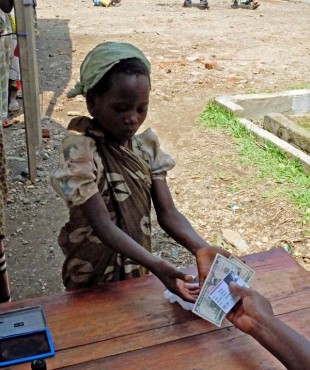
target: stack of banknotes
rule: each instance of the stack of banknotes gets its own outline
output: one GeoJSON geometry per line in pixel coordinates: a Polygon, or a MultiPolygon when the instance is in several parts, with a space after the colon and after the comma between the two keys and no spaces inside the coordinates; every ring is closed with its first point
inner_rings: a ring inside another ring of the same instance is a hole
{"type": "Polygon", "coordinates": [[[231,273],[232,276],[240,277],[240,280],[246,283],[250,281],[254,274],[254,270],[252,269],[236,257],[231,255],[229,259],[219,254],[217,254],[212,265],[198,297],[194,305],[192,312],[216,325],[220,327],[224,318],[226,313],[219,305],[215,303],[214,299],[210,298],[221,282],[231,273]]]}

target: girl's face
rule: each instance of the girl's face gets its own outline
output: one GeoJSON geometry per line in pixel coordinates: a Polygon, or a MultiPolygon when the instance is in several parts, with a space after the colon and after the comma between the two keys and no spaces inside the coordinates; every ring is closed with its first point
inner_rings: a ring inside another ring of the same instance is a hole
{"type": "Polygon", "coordinates": [[[111,76],[111,85],[110,89],[99,96],[97,95],[88,101],[88,107],[91,114],[98,122],[109,139],[120,144],[124,144],[128,140],[133,137],[144,121],[146,117],[148,109],[150,88],[149,78],[144,75],[129,75],[122,73],[118,73],[111,76]]]}

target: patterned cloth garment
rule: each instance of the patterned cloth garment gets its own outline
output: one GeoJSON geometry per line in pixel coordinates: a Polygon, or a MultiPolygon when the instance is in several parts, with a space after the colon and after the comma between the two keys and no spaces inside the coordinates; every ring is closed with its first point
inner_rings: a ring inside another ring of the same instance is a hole
{"type": "Polygon", "coordinates": [[[7,117],[8,113],[8,94],[9,72],[9,68],[10,58],[12,54],[12,36],[3,36],[10,33],[11,33],[11,29],[9,15],[0,10],[0,118],[2,124],[2,119],[7,117]]]}
{"type": "MultiPolygon", "coordinates": [[[[20,73],[19,58],[16,52],[17,47],[18,49],[17,42],[17,37],[16,35],[12,35],[12,39],[11,50],[14,51],[10,53],[9,70],[9,80],[14,81],[15,81],[15,83],[14,87],[16,87],[16,81],[20,81],[20,73]]],[[[10,14],[9,13],[9,17],[11,28],[13,33],[16,33],[16,24],[14,15],[10,14]]]]}
{"type": "Polygon", "coordinates": [[[7,176],[6,160],[5,156],[3,134],[2,119],[7,117],[8,101],[8,91],[9,69],[9,58],[11,51],[11,36],[7,36],[1,37],[1,36],[11,32],[8,16],[0,10],[0,299],[0,303],[8,301],[10,298],[10,293],[6,269],[6,263],[4,251],[3,240],[5,233],[5,218],[4,213],[8,195],[7,176]]]}
{"type": "Polygon", "coordinates": [[[121,229],[147,250],[151,252],[151,226],[150,221],[151,199],[151,184],[153,179],[165,181],[167,171],[174,167],[174,162],[172,158],[161,150],[157,137],[152,130],[148,129],[139,135],[134,136],[126,145],[122,146],[109,143],[105,138],[104,133],[96,128],[96,122],[87,117],[79,117],[70,122],[69,129],[83,132],[83,136],[73,132],[64,139],[61,151],[60,167],[51,176],[51,183],[55,190],[66,202],[69,208],[70,216],[69,220],[61,230],[58,241],[65,256],[62,275],[65,287],[69,290],[92,286],[100,286],[106,281],[116,281],[147,274],[147,270],[102,243],[94,233],[82,211],[78,206],[84,203],[99,191],[107,207],[112,221],[121,229]]]}
{"type": "MultiPolygon", "coordinates": [[[[9,59],[11,51],[11,36],[0,37],[0,239],[4,237],[5,232],[4,225],[4,210],[8,194],[7,179],[7,172],[3,138],[3,134],[2,119],[7,117],[8,99],[8,91],[9,69],[9,59]]],[[[0,36],[11,32],[10,23],[7,14],[6,14],[0,10],[0,36]]]]}

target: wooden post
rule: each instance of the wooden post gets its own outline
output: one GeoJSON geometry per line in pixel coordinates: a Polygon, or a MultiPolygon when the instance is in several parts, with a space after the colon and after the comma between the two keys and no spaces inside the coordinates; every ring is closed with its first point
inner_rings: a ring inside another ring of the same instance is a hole
{"type": "Polygon", "coordinates": [[[20,55],[19,59],[20,63],[21,77],[23,97],[23,105],[26,131],[27,149],[29,174],[30,180],[34,180],[37,176],[36,153],[36,146],[41,145],[41,120],[39,98],[39,88],[38,71],[36,51],[36,43],[34,31],[34,17],[33,0],[14,0],[14,4],[16,21],[17,33],[20,55]]]}

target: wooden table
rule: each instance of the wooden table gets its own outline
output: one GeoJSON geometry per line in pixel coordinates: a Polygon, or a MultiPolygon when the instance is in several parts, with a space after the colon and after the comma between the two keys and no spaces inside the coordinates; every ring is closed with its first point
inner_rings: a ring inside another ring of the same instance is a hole
{"type": "MultiPolygon", "coordinates": [[[[214,369],[219,370],[264,369],[283,369],[284,367],[252,338],[235,329],[226,319],[222,328],[218,328],[188,311],[183,310],[177,303],[171,304],[163,297],[164,286],[153,275],[141,278],[109,284],[102,290],[85,290],[41,297],[0,305],[0,312],[38,304],[43,306],[47,321],[57,353],[53,358],[46,359],[48,370],[55,369],[97,370],[108,369],[126,370],[153,369],[191,370],[214,369]]],[[[251,284],[270,300],[277,316],[306,337],[310,339],[310,273],[301,268],[283,249],[274,249],[270,251],[246,256],[245,261],[257,272],[251,284]]],[[[30,363],[10,367],[13,369],[30,369],[30,363]]]]}

